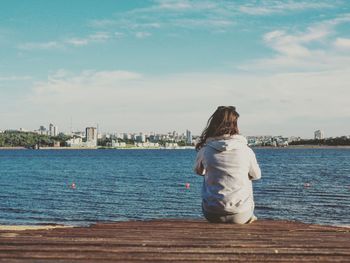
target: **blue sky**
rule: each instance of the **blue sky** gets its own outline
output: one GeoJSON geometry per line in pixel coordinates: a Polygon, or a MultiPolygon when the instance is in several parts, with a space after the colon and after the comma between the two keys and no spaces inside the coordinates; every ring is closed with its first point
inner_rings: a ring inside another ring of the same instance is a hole
{"type": "Polygon", "coordinates": [[[350,95],[350,1],[172,1],[168,0],[150,1],[33,1],[1,1],[0,17],[0,129],[20,128],[35,129],[50,122],[57,124],[61,130],[69,131],[71,118],[74,130],[98,123],[102,130],[112,132],[165,131],[190,129],[197,134],[202,130],[208,117],[218,105],[236,105],[241,115],[240,124],[242,133],[249,135],[267,134],[311,137],[315,129],[324,129],[326,136],[350,135],[350,110],[347,99],[350,95]]]}

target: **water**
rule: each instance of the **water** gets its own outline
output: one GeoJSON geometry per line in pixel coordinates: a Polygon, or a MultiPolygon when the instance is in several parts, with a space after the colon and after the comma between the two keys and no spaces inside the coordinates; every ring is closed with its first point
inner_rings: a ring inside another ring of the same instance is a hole
{"type": "MultiPolygon", "coordinates": [[[[192,150],[42,150],[38,151],[24,150],[0,150],[0,224],[47,224],[54,223],[72,225],[86,225],[99,221],[117,221],[162,218],[202,218],[200,192],[203,178],[192,173],[192,167],[196,152],[192,150]],[[70,187],[73,182],[77,185],[74,190],[70,187]],[[190,188],[186,189],[186,183],[190,183],[190,188]]],[[[295,220],[304,222],[337,225],[350,225],[350,149],[255,149],[258,161],[262,170],[262,180],[254,182],[254,190],[256,206],[256,215],[260,218],[295,220]],[[311,187],[305,187],[306,182],[311,187]]]]}

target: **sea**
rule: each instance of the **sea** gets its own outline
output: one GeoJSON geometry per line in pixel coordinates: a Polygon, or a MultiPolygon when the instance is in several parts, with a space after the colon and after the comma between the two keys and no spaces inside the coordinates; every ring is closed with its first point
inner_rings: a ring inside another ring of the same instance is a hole
{"type": "MultiPolygon", "coordinates": [[[[129,150],[107,149],[99,150],[0,150],[0,225],[15,225],[56,224],[84,226],[99,222],[160,219],[196,219],[203,218],[201,210],[201,190],[203,178],[193,173],[192,168],[197,151],[190,149],[179,150],[151,149],[129,150]]],[[[350,226],[350,149],[326,148],[305,149],[281,148],[256,148],[255,152],[262,171],[262,179],[254,182],[255,215],[260,219],[280,219],[328,225],[350,226]]]]}

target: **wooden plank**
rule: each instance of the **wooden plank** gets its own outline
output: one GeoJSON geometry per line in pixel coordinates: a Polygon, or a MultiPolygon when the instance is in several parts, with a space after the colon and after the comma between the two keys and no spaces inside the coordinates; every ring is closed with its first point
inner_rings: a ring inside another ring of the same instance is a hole
{"type": "Polygon", "coordinates": [[[137,221],[106,223],[100,223],[87,227],[63,228],[40,230],[32,230],[18,231],[0,230],[0,262],[141,262],[162,262],[166,261],[187,262],[230,262],[234,261],[265,262],[350,262],[350,228],[314,225],[285,221],[261,220],[249,225],[217,224],[212,224],[202,220],[154,220],[152,221],[137,221]]]}

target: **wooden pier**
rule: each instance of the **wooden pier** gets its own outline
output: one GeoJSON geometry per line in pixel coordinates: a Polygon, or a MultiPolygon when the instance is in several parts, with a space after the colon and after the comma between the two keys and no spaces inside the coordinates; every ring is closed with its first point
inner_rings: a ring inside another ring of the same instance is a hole
{"type": "Polygon", "coordinates": [[[202,220],[155,220],[153,221],[138,221],[107,223],[101,223],[87,227],[59,228],[39,230],[28,230],[16,231],[9,229],[0,231],[0,262],[128,262],[163,262],[167,261],[176,262],[350,262],[350,228],[313,225],[287,221],[259,220],[250,225],[212,224],[202,220]]]}

